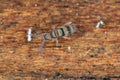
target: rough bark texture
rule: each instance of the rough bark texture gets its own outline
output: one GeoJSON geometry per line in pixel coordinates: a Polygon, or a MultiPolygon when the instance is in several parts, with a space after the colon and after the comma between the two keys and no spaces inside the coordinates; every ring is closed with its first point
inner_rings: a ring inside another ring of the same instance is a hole
{"type": "Polygon", "coordinates": [[[0,0],[0,80],[70,80],[68,79],[75,80],[93,80],[97,79],[102,80],[119,80],[120,76],[120,0],[0,0]],[[39,48],[41,44],[42,40],[37,38],[33,38],[32,42],[27,42],[27,36],[26,38],[28,28],[33,27],[33,33],[40,34],[45,32],[49,32],[53,27],[60,27],[65,23],[71,21],[77,26],[78,30],[75,34],[71,36],[69,40],[63,39],[59,39],[60,46],[55,46],[55,43],[51,41],[45,43],[45,53],[41,55],[39,48]],[[95,26],[99,20],[98,16],[101,16],[103,21],[105,22],[105,25],[96,30],[95,26]],[[70,50],[67,48],[71,48],[70,50]]]}

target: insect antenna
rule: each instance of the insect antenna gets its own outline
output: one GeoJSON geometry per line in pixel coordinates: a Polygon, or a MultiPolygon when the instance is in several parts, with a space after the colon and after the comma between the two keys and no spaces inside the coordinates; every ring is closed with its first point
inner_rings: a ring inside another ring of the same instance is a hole
{"type": "Polygon", "coordinates": [[[32,34],[32,28],[29,28],[27,34],[27,40],[29,43],[32,39],[32,37],[39,38],[43,38],[43,35],[40,35],[32,34]]]}

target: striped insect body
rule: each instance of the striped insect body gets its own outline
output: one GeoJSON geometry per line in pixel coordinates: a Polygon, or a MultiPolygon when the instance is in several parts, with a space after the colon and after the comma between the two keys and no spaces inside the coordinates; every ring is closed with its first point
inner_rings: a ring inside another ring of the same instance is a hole
{"type": "Polygon", "coordinates": [[[69,25],[73,22],[69,22],[67,23],[63,26],[61,27],[52,29],[49,33],[44,33],[41,35],[32,34],[32,28],[29,28],[28,31],[28,36],[27,34],[28,38],[27,40],[28,42],[32,40],[32,37],[42,38],[43,40],[40,50],[42,51],[40,52],[44,52],[43,47],[44,49],[44,43],[47,41],[54,40],[52,39],[57,40],[54,42],[58,43],[57,39],[66,37],[70,36],[74,33],[76,32],[76,26],[72,25],[69,25]]]}

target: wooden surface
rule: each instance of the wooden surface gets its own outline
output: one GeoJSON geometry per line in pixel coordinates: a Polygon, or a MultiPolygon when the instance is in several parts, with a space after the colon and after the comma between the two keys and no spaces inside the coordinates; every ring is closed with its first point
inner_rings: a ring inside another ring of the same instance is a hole
{"type": "Polygon", "coordinates": [[[68,79],[75,80],[90,80],[96,78],[102,80],[119,80],[120,74],[120,0],[0,0],[0,80],[64,80],[68,79]],[[33,33],[40,34],[44,32],[49,32],[52,27],[59,27],[71,20],[77,26],[78,30],[75,34],[71,36],[69,40],[63,39],[59,39],[59,43],[60,45],[56,47],[54,42],[50,41],[45,43],[45,53],[41,54],[39,49],[42,41],[41,39],[35,38],[30,42],[27,42],[27,29],[33,26],[33,33]],[[99,20],[98,16],[101,16],[103,21],[106,22],[104,26],[96,30],[95,26],[99,20]],[[68,48],[72,48],[69,51],[68,48]]]}

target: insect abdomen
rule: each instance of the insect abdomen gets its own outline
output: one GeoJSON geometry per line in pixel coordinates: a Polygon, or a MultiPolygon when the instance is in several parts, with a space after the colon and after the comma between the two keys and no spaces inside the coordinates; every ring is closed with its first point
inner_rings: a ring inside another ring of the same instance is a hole
{"type": "Polygon", "coordinates": [[[57,34],[56,30],[52,30],[50,33],[51,37],[53,38],[57,38],[57,34]]]}
{"type": "Polygon", "coordinates": [[[56,29],[54,30],[50,33],[52,38],[59,38],[64,36],[65,34],[63,29],[61,28],[56,29]]]}

